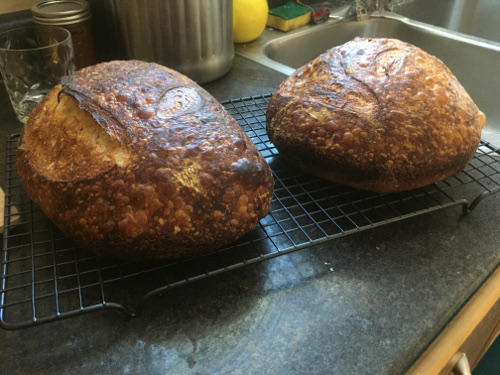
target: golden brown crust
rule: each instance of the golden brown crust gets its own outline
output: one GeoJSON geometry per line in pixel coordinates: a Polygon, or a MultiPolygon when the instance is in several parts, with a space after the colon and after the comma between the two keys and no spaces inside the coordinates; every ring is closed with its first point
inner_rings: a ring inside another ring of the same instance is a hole
{"type": "Polygon", "coordinates": [[[478,146],[485,117],[450,71],[441,61],[412,45],[393,39],[356,39],[330,50],[296,71],[276,91],[270,101],[267,113],[267,131],[271,140],[283,156],[301,169],[314,175],[358,188],[378,192],[387,192],[409,190],[445,179],[459,172],[469,162],[478,146]]]}
{"type": "Polygon", "coordinates": [[[17,165],[19,176],[29,196],[61,230],[82,246],[103,256],[132,259],[179,258],[209,251],[233,241],[254,229],[259,219],[267,214],[273,191],[273,180],[270,168],[238,124],[216,100],[188,78],[162,66],[136,61],[115,61],[83,69],[52,90],[30,116],[18,144],[17,165]]]}

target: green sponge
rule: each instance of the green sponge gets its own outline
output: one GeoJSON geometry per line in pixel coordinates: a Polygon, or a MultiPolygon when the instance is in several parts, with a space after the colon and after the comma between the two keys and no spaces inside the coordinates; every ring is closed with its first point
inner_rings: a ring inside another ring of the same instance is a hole
{"type": "Polygon", "coordinates": [[[307,24],[311,21],[311,17],[312,13],[311,9],[305,6],[290,1],[280,7],[274,8],[269,10],[267,26],[284,31],[289,31],[307,24]]]}

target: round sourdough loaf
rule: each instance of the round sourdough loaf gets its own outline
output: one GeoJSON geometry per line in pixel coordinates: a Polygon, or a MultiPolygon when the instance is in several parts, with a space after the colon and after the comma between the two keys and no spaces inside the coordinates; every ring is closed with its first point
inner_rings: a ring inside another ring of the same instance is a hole
{"type": "Polygon", "coordinates": [[[138,61],[114,61],[85,68],[66,78],[45,97],[31,115],[18,141],[17,168],[22,184],[30,197],[59,228],[79,245],[102,256],[129,259],[182,258],[210,251],[234,241],[255,228],[259,220],[267,214],[273,191],[273,177],[268,165],[239,125],[219,102],[187,77],[160,65],[138,61]]]}
{"type": "Polygon", "coordinates": [[[357,38],[323,54],[294,73],[276,90],[269,103],[267,114],[267,133],[283,157],[302,170],[313,175],[357,188],[377,192],[393,192],[413,189],[445,179],[461,171],[473,156],[478,146],[485,117],[443,62],[412,45],[393,39],[367,39],[357,38]]]}

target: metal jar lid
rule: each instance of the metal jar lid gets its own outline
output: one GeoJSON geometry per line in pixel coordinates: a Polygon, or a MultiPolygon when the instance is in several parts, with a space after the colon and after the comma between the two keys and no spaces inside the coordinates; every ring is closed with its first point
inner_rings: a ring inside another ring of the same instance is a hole
{"type": "Polygon", "coordinates": [[[37,3],[31,7],[34,23],[45,25],[67,25],[82,22],[91,18],[90,8],[88,2],[84,0],[46,0],[37,3]]]}

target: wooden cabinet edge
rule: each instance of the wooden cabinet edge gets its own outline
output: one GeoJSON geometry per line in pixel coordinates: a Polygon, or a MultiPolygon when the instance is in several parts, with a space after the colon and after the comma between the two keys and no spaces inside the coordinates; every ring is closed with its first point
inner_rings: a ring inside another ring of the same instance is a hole
{"type": "Polygon", "coordinates": [[[461,354],[465,353],[472,368],[474,368],[498,335],[500,331],[500,267],[486,281],[438,337],[409,370],[406,375],[449,375],[461,354]]]}

